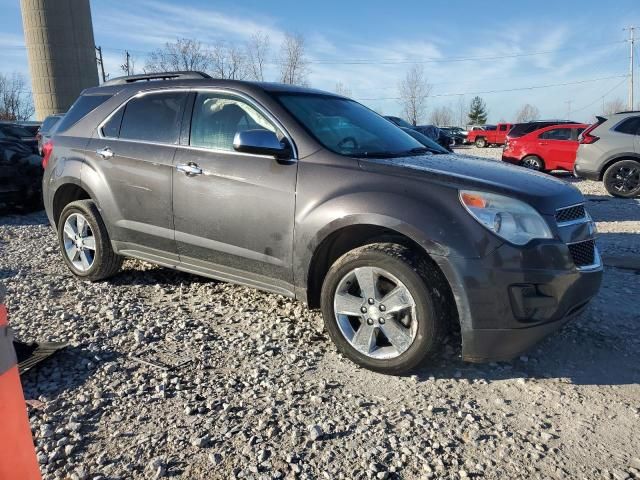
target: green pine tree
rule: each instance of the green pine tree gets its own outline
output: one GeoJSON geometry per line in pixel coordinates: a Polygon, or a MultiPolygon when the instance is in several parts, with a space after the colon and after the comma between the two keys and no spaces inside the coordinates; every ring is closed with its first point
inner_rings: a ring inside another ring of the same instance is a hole
{"type": "Polygon", "coordinates": [[[485,124],[488,116],[488,112],[484,101],[481,97],[477,96],[472,99],[470,106],[470,109],[468,115],[469,123],[472,125],[478,125],[485,124]]]}

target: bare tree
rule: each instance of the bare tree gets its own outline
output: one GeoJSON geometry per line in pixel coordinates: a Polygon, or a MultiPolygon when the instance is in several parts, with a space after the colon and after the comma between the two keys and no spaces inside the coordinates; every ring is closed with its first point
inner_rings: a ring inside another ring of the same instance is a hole
{"type": "Polygon", "coordinates": [[[450,107],[446,106],[442,106],[433,110],[429,118],[429,123],[438,126],[449,126],[453,125],[454,121],[454,112],[450,107]]]}
{"type": "Polygon", "coordinates": [[[309,64],[305,52],[305,41],[303,36],[299,34],[295,34],[287,33],[281,47],[280,55],[278,61],[280,68],[280,81],[285,84],[308,85],[309,64]]]}
{"type": "Polygon", "coordinates": [[[26,82],[22,74],[14,73],[10,76],[0,74],[0,120],[21,121],[29,119],[35,113],[32,97],[27,88],[26,82]]]}
{"type": "Polygon", "coordinates": [[[191,39],[183,38],[179,38],[174,42],[167,42],[164,47],[152,51],[147,60],[145,67],[145,72],[181,71],[181,70],[192,71],[209,71],[212,64],[212,53],[198,41],[191,39]]]}
{"type": "Polygon", "coordinates": [[[258,32],[252,35],[246,46],[246,54],[250,79],[251,78],[258,81],[265,81],[265,68],[270,49],[270,40],[268,35],[262,32],[258,32]]]}
{"type": "Polygon", "coordinates": [[[619,97],[608,102],[603,105],[603,115],[610,115],[627,109],[627,104],[623,101],[619,97]]]}
{"type": "Polygon", "coordinates": [[[515,118],[515,122],[519,123],[528,122],[538,119],[540,115],[539,109],[535,106],[527,103],[520,108],[516,114],[515,118]]]}
{"type": "Polygon", "coordinates": [[[232,44],[218,42],[214,47],[211,53],[212,64],[211,68],[213,76],[217,78],[241,80],[248,78],[250,75],[249,67],[245,53],[239,48],[232,44]]]}
{"type": "Polygon", "coordinates": [[[399,87],[400,100],[405,115],[408,121],[416,126],[422,118],[426,109],[427,98],[431,92],[432,86],[427,81],[425,76],[424,69],[421,65],[413,65],[407,73],[405,78],[400,82],[399,87]]]}
{"type": "Polygon", "coordinates": [[[350,97],[352,96],[352,92],[350,88],[346,85],[340,81],[336,83],[335,89],[335,93],[346,97],[350,97]]]}

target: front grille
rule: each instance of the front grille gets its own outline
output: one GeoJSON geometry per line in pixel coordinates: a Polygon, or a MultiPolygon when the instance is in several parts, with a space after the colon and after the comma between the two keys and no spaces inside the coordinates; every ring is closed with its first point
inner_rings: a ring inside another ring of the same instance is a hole
{"type": "Polygon", "coordinates": [[[586,241],[580,242],[568,245],[571,256],[576,267],[581,267],[593,265],[595,262],[595,240],[588,240],[586,241]]]}
{"type": "Polygon", "coordinates": [[[583,204],[573,206],[560,209],[556,211],[556,220],[558,224],[566,223],[582,219],[586,217],[585,209],[583,204]]]}

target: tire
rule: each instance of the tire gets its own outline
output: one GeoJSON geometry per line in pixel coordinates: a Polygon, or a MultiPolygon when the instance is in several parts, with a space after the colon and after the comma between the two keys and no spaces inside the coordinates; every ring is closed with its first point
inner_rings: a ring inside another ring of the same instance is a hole
{"type": "Polygon", "coordinates": [[[113,251],[106,227],[94,202],[90,200],[80,200],[68,204],[63,210],[58,223],[58,239],[63,259],[73,274],[80,278],[92,281],[97,281],[109,278],[117,273],[121,267],[123,259],[113,251]],[[75,242],[72,238],[74,222],[76,227],[76,233],[83,229],[85,236],[77,235],[75,242]],[[87,225],[84,229],[80,226],[80,219],[84,219],[87,225]],[[71,258],[72,253],[75,260],[71,258]],[[92,236],[93,241],[89,241],[92,236]]]}
{"type": "Polygon", "coordinates": [[[480,137],[476,139],[474,143],[476,147],[481,148],[485,148],[487,145],[486,139],[484,137],[480,137]]]}
{"type": "Polygon", "coordinates": [[[539,157],[535,155],[528,155],[523,158],[521,162],[521,166],[532,170],[539,171],[544,171],[545,169],[544,161],[539,157]]]}
{"type": "Polygon", "coordinates": [[[355,363],[370,370],[393,375],[406,373],[418,365],[429,355],[434,353],[439,347],[446,328],[447,297],[441,293],[448,287],[435,267],[422,256],[406,247],[393,243],[374,243],[350,251],[337,260],[326,275],[322,288],[321,305],[326,330],[340,352],[355,363]],[[375,303],[371,304],[361,288],[356,276],[356,268],[358,273],[377,269],[377,282],[373,280],[374,288],[375,303]],[[402,311],[387,313],[383,303],[386,297],[389,301],[389,310],[396,309],[387,294],[400,286],[400,282],[409,294],[399,296],[397,300],[402,311]],[[363,327],[373,331],[370,337],[373,341],[360,343],[372,346],[370,354],[354,346],[355,340],[363,327]],[[348,303],[357,315],[336,315],[337,308],[342,308],[337,300],[345,294],[353,304],[348,303]],[[401,339],[401,344],[391,343],[387,334],[399,331],[403,334],[394,336],[401,339]],[[404,323],[410,317],[409,329],[404,323]],[[356,280],[350,285],[349,278],[356,280]],[[343,288],[351,289],[346,294],[343,288]]]}
{"type": "Polygon", "coordinates": [[[607,191],[613,196],[621,198],[633,198],[640,195],[640,162],[633,160],[622,160],[611,165],[605,172],[603,179],[604,185],[607,191]]]}

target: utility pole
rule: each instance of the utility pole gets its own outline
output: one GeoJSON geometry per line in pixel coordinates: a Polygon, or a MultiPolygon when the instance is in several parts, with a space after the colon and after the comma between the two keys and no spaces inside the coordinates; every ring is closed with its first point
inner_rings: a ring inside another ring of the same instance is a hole
{"type": "Polygon", "coordinates": [[[101,47],[95,47],[98,55],[97,61],[100,66],[101,70],[102,82],[106,82],[106,78],[104,66],[102,51],[101,47]]]}
{"type": "Polygon", "coordinates": [[[570,120],[572,110],[571,109],[571,105],[573,101],[574,100],[569,100],[564,103],[567,104],[567,120],[570,120]]]}
{"type": "Polygon", "coordinates": [[[130,59],[130,55],[128,51],[125,51],[126,59],[125,63],[122,66],[121,64],[121,69],[125,72],[127,76],[131,75],[130,59]]]}
{"type": "Polygon", "coordinates": [[[628,110],[634,110],[634,46],[635,40],[634,35],[636,27],[630,26],[624,29],[629,31],[630,55],[629,87],[628,102],[628,110]]]}

